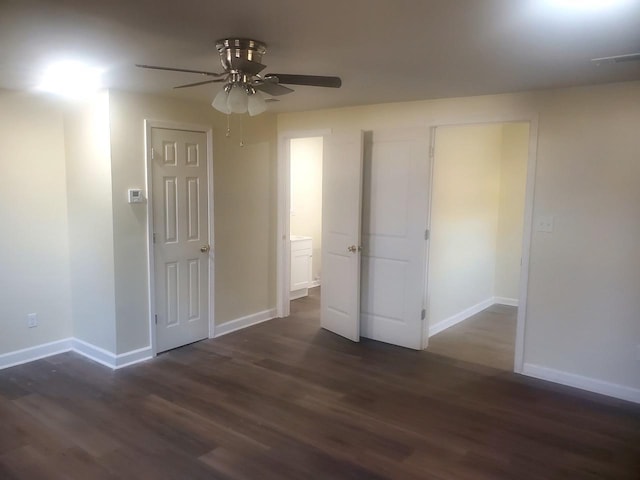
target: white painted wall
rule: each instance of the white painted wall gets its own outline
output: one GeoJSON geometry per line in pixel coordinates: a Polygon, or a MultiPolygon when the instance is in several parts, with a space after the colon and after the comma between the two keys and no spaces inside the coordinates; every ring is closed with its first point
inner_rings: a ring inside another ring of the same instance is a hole
{"type": "Polygon", "coordinates": [[[507,123],[502,125],[500,177],[499,210],[497,230],[495,278],[494,295],[506,299],[518,300],[519,292],[525,201],[525,193],[528,157],[529,125],[525,123],[507,123]]]}
{"type": "Polygon", "coordinates": [[[637,245],[640,234],[640,135],[640,81],[617,84],[570,88],[536,92],[389,104],[284,114],[278,116],[278,131],[328,129],[343,131],[358,128],[366,130],[442,124],[474,120],[485,121],[539,114],[539,130],[534,215],[551,214],[555,216],[554,233],[533,232],[529,276],[526,334],[524,350],[525,363],[587,378],[596,382],[608,382],[639,391],[640,387],[640,365],[637,359],[637,350],[640,338],[640,250],[637,245]]]}
{"type": "Polygon", "coordinates": [[[0,202],[0,221],[3,233],[0,238],[0,354],[30,347],[70,337],[72,333],[69,267],[69,250],[67,230],[67,206],[62,105],[44,97],[4,90],[0,90],[0,202]],[[37,313],[41,325],[36,328],[27,329],[25,316],[29,313],[37,313]]]}
{"type": "Polygon", "coordinates": [[[205,102],[187,101],[166,97],[110,91],[110,114],[114,234],[116,314],[117,322],[117,354],[149,345],[148,318],[147,239],[146,204],[133,205],[126,203],[127,188],[145,187],[144,119],[172,121],[210,126],[213,130],[215,226],[215,237],[212,242],[215,254],[215,319],[218,324],[270,309],[275,305],[276,157],[276,121],[269,113],[253,118],[244,115],[240,126],[240,116],[232,116],[232,138],[225,138],[226,116],[218,113],[205,102]],[[239,147],[240,131],[244,132],[244,147],[239,147]]]}
{"type": "Polygon", "coordinates": [[[500,179],[502,144],[502,124],[469,126],[438,127],[436,132],[431,219],[431,236],[429,262],[430,297],[428,301],[428,318],[432,327],[494,297],[497,256],[497,237],[501,186],[500,179]]]}
{"type": "Polygon", "coordinates": [[[73,329],[74,337],[114,353],[116,348],[115,295],[111,166],[109,119],[109,95],[105,90],[95,96],[67,106],[64,125],[64,136],[66,155],[66,168],[68,219],[68,231],[70,250],[69,267],[71,278],[73,329]]]}
{"type": "Polygon", "coordinates": [[[291,202],[290,234],[308,236],[312,238],[313,251],[312,268],[312,277],[313,281],[319,281],[321,277],[322,197],[322,171],[323,137],[313,137],[309,138],[296,138],[290,140],[291,202]]]}

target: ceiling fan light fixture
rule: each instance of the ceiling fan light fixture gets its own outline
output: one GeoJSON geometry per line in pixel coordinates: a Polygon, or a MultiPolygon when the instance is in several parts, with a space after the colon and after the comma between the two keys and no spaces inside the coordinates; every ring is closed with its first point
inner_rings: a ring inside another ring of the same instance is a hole
{"type": "Polygon", "coordinates": [[[212,103],[212,107],[224,114],[230,114],[231,112],[228,105],[228,93],[226,88],[222,88],[215,97],[212,103]]]}
{"type": "Polygon", "coordinates": [[[232,113],[242,114],[247,112],[248,108],[248,95],[243,85],[238,84],[234,84],[229,91],[228,96],[227,103],[229,111],[232,113]]]}
{"type": "Polygon", "coordinates": [[[248,112],[250,116],[255,116],[265,112],[267,108],[265,100],[261,93],[256,91],[248,97],[248,112]]]}

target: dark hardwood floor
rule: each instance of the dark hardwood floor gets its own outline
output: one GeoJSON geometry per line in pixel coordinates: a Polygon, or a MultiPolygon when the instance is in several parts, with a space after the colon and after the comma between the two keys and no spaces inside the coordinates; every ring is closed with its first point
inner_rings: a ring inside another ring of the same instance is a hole
{"type": "Polygon", "coordinates": [[[640,479],[640,406],[534,380],[426,352],[416,352],[371,341],[355,344],[319,329],[317,298],[296,300],[289,318],[272,321],[213,340],[200,342],[170,352],[150,361],[113,372],[71,352],[0,371],[0,479],[7,479],[305,479],[640,479]]]}
{"type": "Polygon", "coordinates": [[[513,371],[517,320],[517,307],[501,305],[493,305],[468,319],[441,332],[429,339],[428,348],[429,352],[469,362],[509,371],[513,371]]]}

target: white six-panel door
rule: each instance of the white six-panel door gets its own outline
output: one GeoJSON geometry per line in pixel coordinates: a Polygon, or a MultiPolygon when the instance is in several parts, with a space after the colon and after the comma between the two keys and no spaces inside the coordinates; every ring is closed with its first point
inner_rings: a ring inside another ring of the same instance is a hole
{"type": "Polygon", "coordinates": [[[396,345],[417,349],[423,348],[423,316],[426,269],[426,245],[425,232],[428,217],[429,163],[429,141],[428,130],[416,128],[396,131],[381,131],[367,132],[365,139],[362,235],[363,244],[361,286],[361,336],[396,345]]]}
{"type": "Polygon", "coordinates": [[[359,251],[361,231],[362,175],[363,155],[363,136],[361,132],[350,134],[336,134],[325,137],[323,165],[322,260],[323,284],[321,296],[321,327],[357,342],[360,337],[360,255],[359,251]]]}
{"type": "Polygon", "coordinates": [[[207,153],[207,139],[205,133],[161,128],[151,128],[152,164],[155,287],[156,331],[157,353],[209,337],[209,227],[207,153]]]}

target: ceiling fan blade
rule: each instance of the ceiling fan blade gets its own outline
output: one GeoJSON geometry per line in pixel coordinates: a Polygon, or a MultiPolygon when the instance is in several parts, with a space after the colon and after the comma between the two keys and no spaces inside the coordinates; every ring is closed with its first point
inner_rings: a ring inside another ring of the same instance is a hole
{"type": "Polygon", "coordinates": [[[227,73],[218,73],[205,71],[186,69],[167,67],[147,65],[139,64],[134,65],[140,68],[160,70],[169,71],[181,72],[192,73],[200,74],[210,76],[221,77],[227,75],[227,73]]]}
{"type": "Polygon", "coordinates": [[[263,81],[252,85],[255,89],[263,92],[269,95],[276,96],[292,93],[294,90],[279,84],[272,81],[263,81]]]}
{"type": "Polygon", "coordinates": [[[187,88],[206,84],[224,82],[227,80],[223,78],[219,78],[221,79],[215,79],[198,82],[194,83],[186,84],[178,86],[172,87],[175,89],[187,88]]]}
{"type": "Polygon", "coordinates": [[[243,58],[236,58],[234,57],[231,61],[231,68],[240,71],[245,74],[252,76],[256,75],[263,70],[266,66],[258,62],[253,61],[243,58]]]}
{"type": "Polygon", "coordinates": [[[338,88],[343,84],[339,77],[331,76],[300,75],[292,74],[285,74],[271,73],[266,75],[265,74],[265,79],[276,78],[279,84],[315,86],[323,87],[338,88]]]}

